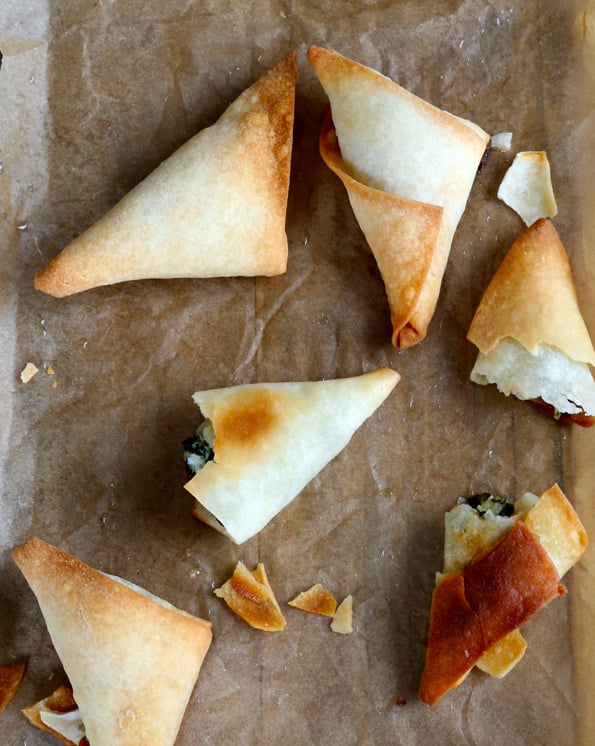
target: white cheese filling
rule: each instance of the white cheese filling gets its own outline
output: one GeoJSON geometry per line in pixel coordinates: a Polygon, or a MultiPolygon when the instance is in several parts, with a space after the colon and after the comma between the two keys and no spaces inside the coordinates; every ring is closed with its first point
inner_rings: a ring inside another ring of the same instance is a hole
{"type": "Polygon", "coordinates": [[[472,381],[482,385],[495,384],[504,395],[514,394],[518,399],[527,400],[541,398],[559,412],[573,414],[583,412],[589,415],[595,415],[595,382],[591,374],[588,364],[570,359],[564,353],[548,345],[539,345],[534,355],[513,339],[503,339],[496,347],[487,354],[479,353],[470,376],[472,381]]]}

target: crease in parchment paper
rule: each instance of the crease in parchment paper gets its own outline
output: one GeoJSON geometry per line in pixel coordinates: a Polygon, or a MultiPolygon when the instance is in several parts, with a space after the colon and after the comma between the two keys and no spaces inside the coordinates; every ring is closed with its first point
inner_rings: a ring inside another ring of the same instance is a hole
{"type": "Polygon", "coordinates": [[[285,302],[299,289],[310,273],[309,270],[298,277],[275,298],[273,298],[268,308],[262,309],[257,315],[254,307],[255,316],[254,323],[245,325],[242,339],[239,344],[237,360],[235,366],[235,376],[237,380],[241,380],[245,369],[252,364],[260,348],[268,324],[282,308],[285,302]]]}

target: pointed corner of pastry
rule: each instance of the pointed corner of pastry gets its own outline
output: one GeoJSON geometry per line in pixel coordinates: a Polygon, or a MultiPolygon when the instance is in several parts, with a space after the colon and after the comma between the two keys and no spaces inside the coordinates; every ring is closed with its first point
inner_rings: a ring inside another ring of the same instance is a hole
{"type": "Polygon", "coordinates": [[[308,61],[315,69],[327,59],[330,57],[334,56],[334,53],[325,48],[314,45],[310,45],[306,52],[306,56],[308,61]]]}
{"type": "Polygon", "coordinates": [[[63,298],[79,291],[76,287],[71,288],[66,278],[60,270],[59,266],[60,262],[60,254],[37,273],[34,278],[34,288],[39,291],[57,298],[63,298]]]}
{"type": "Polygon", "coordinates": [[[388,367],[382,367],[364,374],[363,373],[362,380],[367,380],[374,381],[375,385],[380,385],[384,398],[386,398],[397,385],[400,381],[401,377],[399,373],[393,369],[388,367]]]}

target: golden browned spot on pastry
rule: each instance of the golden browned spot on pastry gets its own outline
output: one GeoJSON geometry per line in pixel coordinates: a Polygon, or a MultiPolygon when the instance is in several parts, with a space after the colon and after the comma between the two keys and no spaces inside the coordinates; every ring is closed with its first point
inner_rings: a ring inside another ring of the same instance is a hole
{"type": "Polygon", "coordinates": [[[284,629],[285,621],[268,580],[263,564],[259,563],[254,571],[250,572],[243,563],[239,560],[231,578],[225,582],[222,586],[214,591],[218,597],[223,598],[232,611],[253,627],[265,631],[279,631],[284,629]]]}
{"type": "Polygon", "coordinates": [[[320,584],[316,584],[309,589],[300,593],[293,599],[288,602],[288,605],[305,611],[331,617],[336,613],[337,602],[334,596],[320,584]]]}
{"type": "Polygon", "coordinates": [[[275,424],[278,418],[274,405],[274,400],[270,393],[264,389],[258,389],[248,392],[243,392],[242,396],[231,400],[224,411],[215,423],[216,444],[233,442],[238,445],[246,445],[260,440],[265,437],[275,424]]]}
{"type": "Polygon", "coordinates": [[[2,712],[14,696],[21,682],[25,672],[26,665],[24,662],[10,665],[4,665],[0,666],[0,712],[2,712]]]}

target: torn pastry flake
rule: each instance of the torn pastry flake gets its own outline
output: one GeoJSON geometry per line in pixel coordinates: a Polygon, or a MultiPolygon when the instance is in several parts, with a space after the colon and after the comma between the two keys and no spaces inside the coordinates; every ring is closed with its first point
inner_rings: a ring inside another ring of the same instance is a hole
{"type": "Polygon", "coordinates": [[[508,131],[493,134],[490,141],[491,148],[502,151],[509,151],[511,147],[513,133],[508,131]]]}
{"type": "Polygon", "coordinates": [[[338,606],[331,622],[330,627],[332,631],[341,634],[349,634],[353,632],[352,620],[353,612],[353,599],[350,593],[338,606]]]}
{"type": "Polygon", "coordinates": [[[249,571],[242,561],[238,561],[233,574],[223,585],[214,591],[215,595],[224,600],[231,610],[239,616],[251,626],[262,631],[280,631],[285,628],[286,623],[278,603],[268,580],[263,563],[259,563],[254,571],[249,571]]]}
{"type": "Polygon", "coordinates": [[[294,598],[288,602],[288,605],[301,610],[330,617],[333,617],[337,608],[337,601],[333,594],[320,584],[316,584],[307,590],[300,593],[294,598]]]}
{"type": "Polygon", "coordinates": [[[519,214],[528,227],[541,218],[551,218],[557,214],[557,206],[552,185],[550,164],[545,151],[526,151],[517,153],[511,165],[507,171],[500,185],[498,192],[498,197],[519,214]]]}
{"type": "Polygon", "coordinates": [[[333,594],[320,584],[316,584],[309,589],[300,593],[287,604],[293,607],[308,612],[331,617],[330,629],[334,632],[347,635],[353,631],[352,620],[353,599],[349,594],[337,607],[337,601],[333,594]]]}
{"type": "MultiPolygon", "coordinates": [[[[549,602],[567,591],[558,583],[563,574],[580,559],[588,544],[587,534],[578,516],[558,486],[554,485],[534,503],[531,495],[525,497],[517,514],[493,518],[500,523],[496,532],[490,529],[482,545],[481,530],[471,528],[471,543],[465,527],[470,525],[468,516],[456,519],[459,530],[451,535],[451,543],[463,542],[464,550],[458,554],[457,566],[464,566],[440,576],[433,594],[425,664],[419,691],[420,699],[432,706],[447,692],[460,684],[474,666],[482,662],[482,667],[494,676],[502,676],[519,660],[525,649],[524,641],[516,634],[518,627],[549,602]],[[468,548],[473,557],[467,563],[462,559],[468,548]],[[502,530],[503,536],[490,543],[502,530]]],[[[468,505],[461,505],[452,510],[467,512],[468,505]]],[[[471,524],[484,518],[472,518],[471,524]]]]}
{"type": "Polygon", "coordinates": [[[24,662],[14,664],[0,665],[0,713],[5,709],[14,696],[25,674],[26,666],[24,662]]]}
{"type": "Polygon", "coordinates": [[[34,376],[38,373],[39,369],[35,364],[31,362],[27,362],[20,374],[20,378],[23,383],[27,383],[31,381],[34,376]]]}

